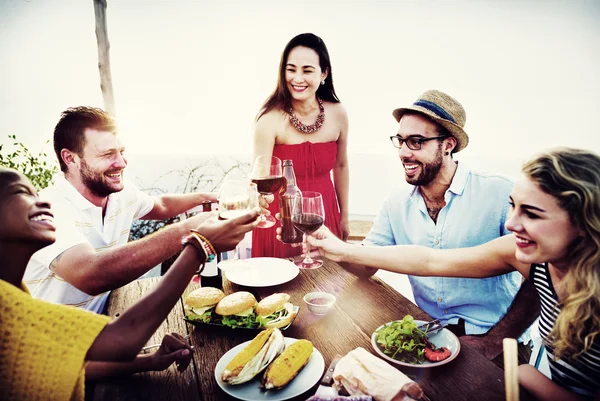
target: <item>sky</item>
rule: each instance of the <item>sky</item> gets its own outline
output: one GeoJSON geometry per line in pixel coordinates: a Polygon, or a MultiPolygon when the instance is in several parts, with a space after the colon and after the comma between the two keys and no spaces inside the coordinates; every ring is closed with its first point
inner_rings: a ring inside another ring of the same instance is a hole
{"type": "MultiPolygon", "coordinates": [[[[306,1],[158,1],[108,0],[108,32],[111,45],[111,62],[118,121],[129,155],[170,158],[233,155],[251,158],[253,120],[258,110],[275,85],[280,55],[287,42],[298,33],[312,32],[322,37],[330,52],[335,87],[350,119],[349,144],[352,199],[363,195],[354,212],[373,212],[367,204],[379,204],[386,191],[403,176],[397,155],[388,138],[398,130],[391,110],[411,104],[424,90],[439,89],[458,99],[466,110],[470,145],[456,157],[472,167],[516,176],[521,163],[537,152],[556,146],[572,146],[600,151],[600,133],[595,119],[600,107],[600,1],[565,0],[561,1],[306,1]],[[377,188],[373,188],[373,173],[379,177],[377,188]]],[[[98,73],[93,0],[0,0],[0,143],[8,142],[7,135],[14,134],[32,149],[53,150],[47,144],[62,109],[78,105],[103,106],[98,73]]]]}

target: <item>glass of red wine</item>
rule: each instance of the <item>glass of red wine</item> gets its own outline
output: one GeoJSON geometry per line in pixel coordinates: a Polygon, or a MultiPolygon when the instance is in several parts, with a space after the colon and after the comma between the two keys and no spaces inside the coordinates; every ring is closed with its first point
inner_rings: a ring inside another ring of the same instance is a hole
{"type": "MultiPolygon", "coordinates": [[[[306,237],[319,229],[323,225],[325,217],[322,196],[320,193],[311,191],[303,191],[300,202],[294,203],[292,213],[292,222],[296,228],[304,233],[306,237]]],[[[306,249],[305,258],[301,261],[295,262],[299,268],[310,269],[320,268],[323,264],[322,260],[310,258],[310,245],[306,240],[306,249]]]]}
{"type": "MultiPolygon", "coordinates": [[[[279,191],[285,184],[285,179],[282,174],[282,163],[280,159],[274,156],[261,155],[255,159],[250,176],[253,183],[257,184],[258,192],[262,195],[269,195],[279,191]]],[[[271,215],[267,216],[261,214],[261,221],[258,226],[260,228],[268,228],[273,226],[276,222],[275,218],[271,215]]]]}

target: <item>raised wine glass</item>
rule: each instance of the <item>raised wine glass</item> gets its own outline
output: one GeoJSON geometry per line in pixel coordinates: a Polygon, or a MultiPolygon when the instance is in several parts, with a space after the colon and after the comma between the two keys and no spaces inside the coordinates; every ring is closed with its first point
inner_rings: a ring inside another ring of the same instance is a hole
{"type": "MultiPolygon", "coordinates": [[[[219,218],[224,220],[234,218],[244,214],[258,206],[258,193],[256,184],[246,179],[231,179],[229,178],[224,181],[218,196],[219,202],[219,218]]],[[[234,260],[239,258],[239,245],[235,247],[234,260]]]]}
{"type": "MultiPolygon", "coordinates": [[[[285,184],[285,180],[282,174],[282,163],[280,159],[274,156],[261,155],[255,159],[250,176],[252,181],[257,185],[258,192],[263,195],[269,195],[279,191],[285,184]]],[[[261,213],[261,221],[258,226],[260,228],[268,228],[273,226],[276,221],[272,215],[266,216],[261,213]]]]}
{"type": "MultiPolygon", "coordinates": [[[[301,200],[293,205],[292,216],[292,222],[297,229],[303,232],[305,237],[316,231],[323,225],[325,217],[322,196],[320,193],[311,191],[304,191],[301,196],[301,200]]],[[[310,255],[310,244],[306,241],[306,251],[304,260],[294,263],[300,268],[309,269],[313,269],[321,267],[323,263],[321,259],[313,259],[310,255]]]]}

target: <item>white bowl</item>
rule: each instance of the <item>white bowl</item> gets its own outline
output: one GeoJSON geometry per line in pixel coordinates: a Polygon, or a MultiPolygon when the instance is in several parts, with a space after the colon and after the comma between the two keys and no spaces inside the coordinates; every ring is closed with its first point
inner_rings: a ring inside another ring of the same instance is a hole
{"type": "Polygon", "coordinates": [[[336,297],[330,293],[324,292],[312,292],[304,295],[304,301],[311,312],[318,315],[324,315],[328,313],[336,302],[336,297]]]}

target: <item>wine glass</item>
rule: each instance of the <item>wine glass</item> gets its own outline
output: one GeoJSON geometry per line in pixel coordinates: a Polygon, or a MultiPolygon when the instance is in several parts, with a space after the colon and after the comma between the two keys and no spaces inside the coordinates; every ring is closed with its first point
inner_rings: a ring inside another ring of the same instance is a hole
{"type": "MultiPolygon", "coordinates": [[[[258,192],[256,184],[252,183],[247,179],[226,179],[223,183],[218,197],[219,203],[219,218],[223,220],[234,218],[244,214],[258,206],[258,192]]],[[[239,259],[239,243],[236,247],[233,259],[239,259]]]]}
{"type": "MultiPolygon", "coordinates": [[[[274,156],[261,155],[256,158],[252,167],[251,174],[250,173],[251,179],[257,186],[259,193],[263,195],[269,195],[279,191],[285,185],[285,180],[282,174],[282,163],[280,159],[274,156]]],[[[272,215],[266,216],[262,213],[261,214],[259,228],[268,228],[273,226],[276,221],[272,215]]]]}
{"type": "MultiPolygon", "coordinates": [[[[296,228],[304,233],[306,237],[319,229],[323,225],[325,217],[322,196],[320,193],[311,191],[303,191],[300,202],[294,203],[292,213],[292,222],[296,228]]],[[[306,251],[304,259],[295,263],[298,267],[306,269],[313,269],[321,267],[323,263],[321,259],[312,259],[310,255],[310,244],[306,241],[306,251]]]]}

